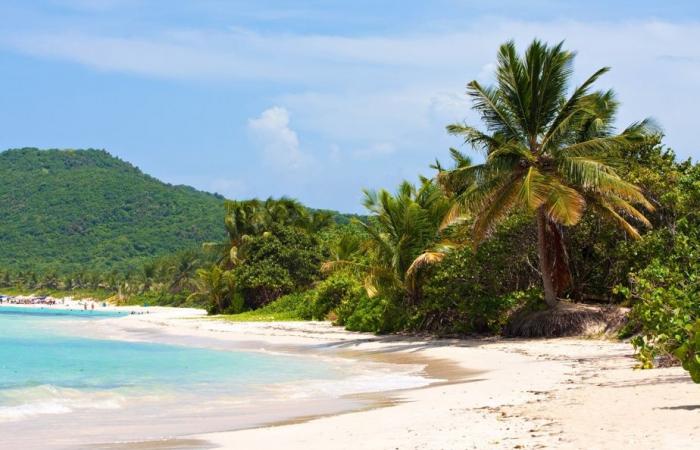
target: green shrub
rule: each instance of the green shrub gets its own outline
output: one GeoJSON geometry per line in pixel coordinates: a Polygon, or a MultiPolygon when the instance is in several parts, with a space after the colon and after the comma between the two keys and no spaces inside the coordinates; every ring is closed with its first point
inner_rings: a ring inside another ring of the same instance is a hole
{"type": "MultiPolygon", "coordinates": [[[[342,322],[348,330],[381,333],[395,332],[404,329],[407,323],[407,317],[404,308],[399,307],[396,303],[388,299],[380,297],[369,297],[363,293],[357,300],[349,316],[343,318],[342,322]]],[[[340,311],[344,311],[341,307],[340,311]]]]}
{"type": "Polygon", "coordinates": [[[632,339],[641,368],[652,368],[660,356],[674,357],[689,371],[694,381],[700,382],[700,300],[700,238],[696,227],[688,227],[683,224],[678,229],[672,247],[668,249],[663,259],[657,257],[646,268],[631,276],[631,289],[619,291],[628,294],[634,304],[630,317],[630,328],[639,330],[639,334],[632,339]]]}
{"type": "Polygon", "coordinates": [[[685,330],[687,333],[687,339],[677,348],[673,351],[673,355],[681,362],[683,368],[688,371],[692,379],[696,383],[700,383],[700,319],[696,319],[695,323],[686,325],[685,330]]]}
{"type": "Polygon", "coordinates": [[[344,303],[346,307],[355,303],[363,294],[364,289],[356,278],[342,272],[338,272],[328,278],[317,284],[313,290],[313,296],[312,315],[314,319],[321,320],[327,318],[330,313],[335,312],[336,317],[341,317],[334,311],[344,303]]]}
{"type": "Polygon", "coordinates": [[[245,300],[246,305],[250,308],[256,308],[268,304],[278,298],[293,291],[294,287],[294,283],[286,269],[273,260],[262,260],[248,263],[247,263],[233,269],[237,285],[245,300]]]}
{"type": "Polygon", "coordinates": [[[312,320],[312,300],[313,295],[311,291],[304,292],[288,294],[280,297],[266,305],[258,309],[237,314],[227,316],[226,320],[237,321],[291,321],[312,320]]]}
{"type": "Polygon", "coordinates": [[[540,285],[539,278],[528,261],[537,261],[533,246],[526,244],[532,240],[526,236],[533,232],[529,218],[515,216],[499,227],[493,238],[485,242],[475,252],[469,245],[454,251],[427,273],[420,301],[415,305],[410,325],[412,329],[443,333],[496,333],[500,331],[510,312],[529,296],[537,295],[536,287],[540,285]]]}
{"type": "Polygon", "coordinates": [[[243,296],[240,292],[234,292],[232,296],[230,301],[230,305],[221,313],[226,314],[237,314],[243,312],[245,305],[245,300],[243,296]]]}
{"type": "Polygon", "coordinates": [[[299,290],[308,289],[320,275],[320,266],[324,256],[318,239],[307,231],[295,227],[273,226],[270,232],[250,238],[245,247],[245,263],[233,269],[237,285],[243,294],[247,307],[254,308],[263,306],[283,295],[299,290]]]}
{"type": "Polygon", "coordinates": [[[336,316],[334,324],[340,326],[346,326],[347,319],[352,316],[361,298],[365,297],[366,293],[362,290],[357,297],[350,297],[344,298],[334,311],[336,316]]]}

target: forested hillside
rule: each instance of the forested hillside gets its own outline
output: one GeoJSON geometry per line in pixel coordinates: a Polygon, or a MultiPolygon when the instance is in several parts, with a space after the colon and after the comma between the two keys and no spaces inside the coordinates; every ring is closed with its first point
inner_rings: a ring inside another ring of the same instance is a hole
{"type": "Polygon", "coordinates": [[[168,253],[221,238],[223,230],[222,225],[223,197],[184,186],[172,186],[142,173],[139,169],[101,150],[43,150],[25,148],[3,151],[0,155],[0,265],[5,268],[63,273],[86,269],[95,270],[120,269],[140,264],[145,258],[168,253]]]}

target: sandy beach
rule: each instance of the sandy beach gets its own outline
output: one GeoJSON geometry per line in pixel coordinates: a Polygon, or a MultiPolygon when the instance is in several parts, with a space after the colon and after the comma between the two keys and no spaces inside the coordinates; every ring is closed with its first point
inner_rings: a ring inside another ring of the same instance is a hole
{"type": "Polygon", "coordinates": [[[482,448],[695,449],[700,439],[700,390],[679,367],[637,371],[629,343],[592,339],[513,340],[497,339],[445,340],[352,333],[324,322],[234,323],[194,316],[197,311],[165,308],[148,308],[149,313],[103,321],[104,332],[120,338],[137,335],[141,339],[149,339],[149,332],[165,337],[172,342],[213,339],[264,350],[299,352],[336,352],[346,357],[425,365],[424,373],[437,379],[430,387],[388,393],[383,401],[366,410],[322,417],[310,417],[253,429],[186,436],[162,442],[140,443],[130,448],[225,448],[270,449],[284,443],[284,449],[461,449],[482,448]]]}
{"type": "MultiPolygon", "coordinates": [[[[306,405],[292,418],[255,428],[178,436],[159,441],[111,443],[99,448],[138,449],[227,448],[270,449],[283,442],[286,449],[463,449],[478,448],[675,449],[696,448],[700,435],[700,390],[680,367],[637,371],[629,343],[597,339],[516,340],[491,338],[462,340],[401,336],[379,336],[345,331],[326,322],[258,322],[236,323],[206,317],[202,310],[159,307],[117,307],[96,303],[95,310],[126,311],[134,314],[92,322],[82,331],[98,337],[204,347],[340,357],[352,361],[390,363],[389,367],[422,367],[420,374],[432,382],[426,387],[373,393],[362,397],[364,406],[345,413],[322,411],[306,405]]],[[[83,309],[86,303],[63,298],[58,304],[28,306],[53,309],[83,309]]]]}

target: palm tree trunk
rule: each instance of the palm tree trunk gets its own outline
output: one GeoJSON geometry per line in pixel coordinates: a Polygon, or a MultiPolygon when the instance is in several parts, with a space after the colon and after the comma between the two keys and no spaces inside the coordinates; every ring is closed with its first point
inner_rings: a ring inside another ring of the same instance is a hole
{"type": "Polygon", "coordinates": [[[553,280],[553,265],[550,257],[552,253],[548,250],[550,244],[547,231],[548,220],[543,209],[541,207],[537,212],[538,255],[540,270],[543,282],[544,296],[545,301],[550,308],[555,308],[558,304],[557,295],[553,280]]]}
{"type": "Polygon", "coordinates": [[[567,289],[572,285],[572,276],[569,263],[569,259],[563,233],[561,226],[547,220],[548,229],[547,242],[552,242],[548,247],[551,251],[549,259],[552,270],[552,278],[555,292],[558,297],[562,297],[567,289]]]}

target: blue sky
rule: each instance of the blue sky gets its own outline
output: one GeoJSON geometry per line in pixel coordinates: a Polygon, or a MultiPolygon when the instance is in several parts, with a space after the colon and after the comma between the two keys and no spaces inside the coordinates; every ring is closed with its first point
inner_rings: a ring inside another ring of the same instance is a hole
{"type": "Polygon", "coordinates": [[[599,84],[600,88],[615,88],[621,101],[620,126],[652,115],[666,132],[666,142],[682,157],[700,157],[694,133],[699,121],[693,111],[700,97],[700,2],[600,1],[567,2],[542,0],[518,1],[351,1],[1,0],[0,5],[0,149],[28,146],[47,148],[103,148],[167,182],[187,185],[237,198],[289,195],[315,207],[360,211],[361,188],[393,188],[404,178],[415,180],[418,173],[430,175],[429,165],[437,156],[445,161],[448,147],[461,144],[443,131],[446,124],[463,120],[477,122],[464,95],[464,84],[473,79],[489,82],[498,45],[512,37],[521,47],[536,37],[552,42],[566,40],[566,47],[577,50],[576,78],[580,80],[602,65],[614,68],[599,84]]]}

